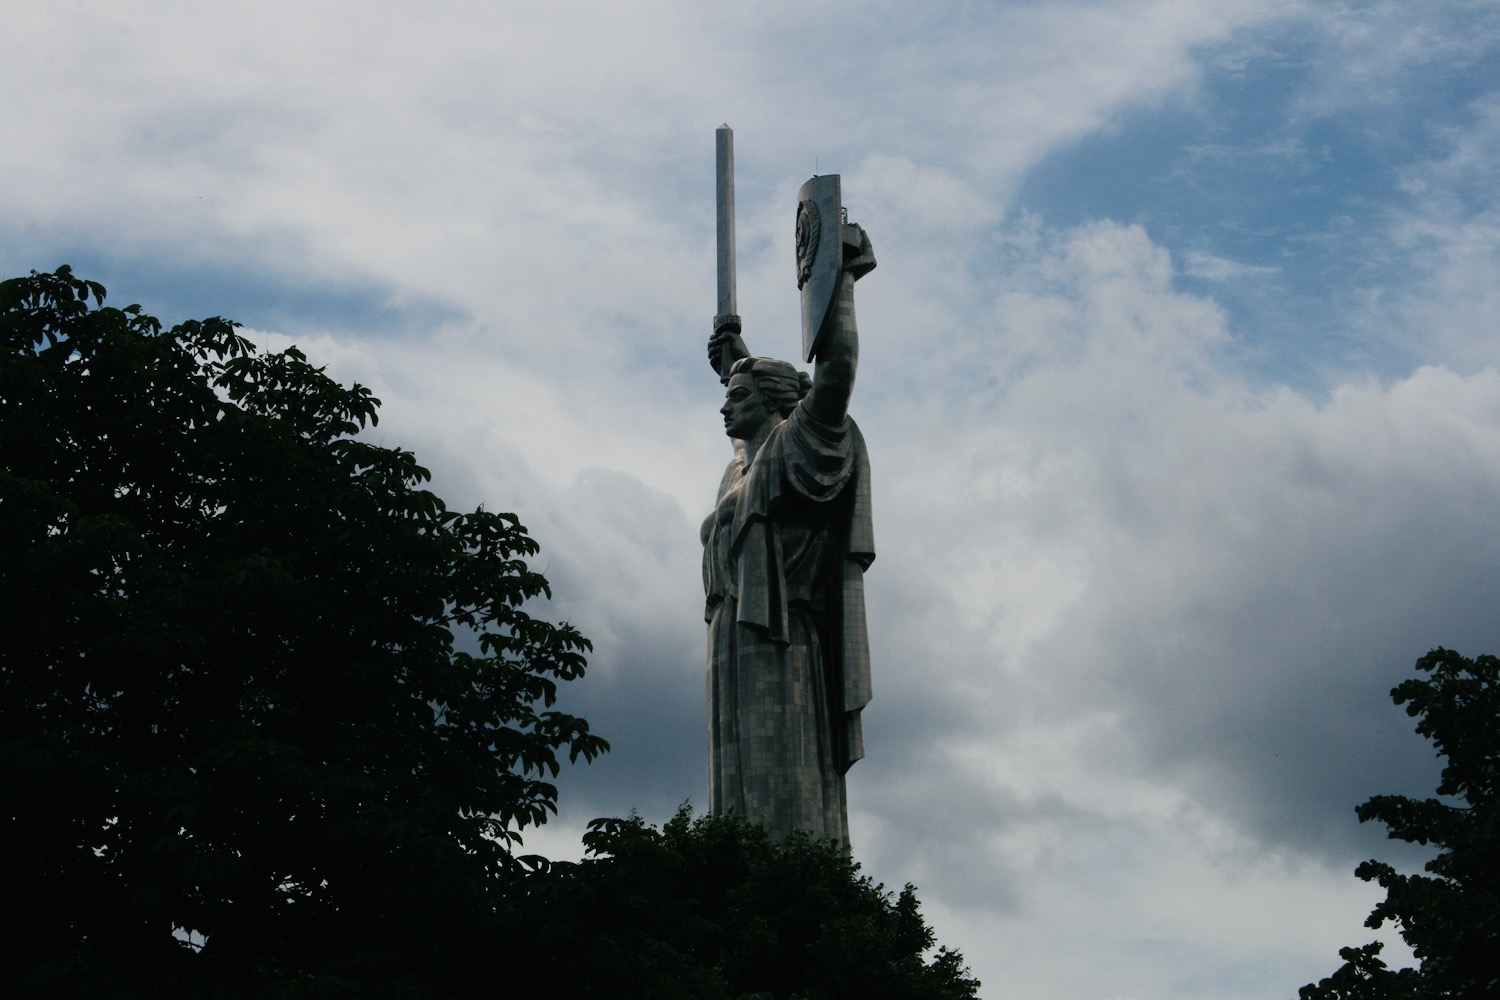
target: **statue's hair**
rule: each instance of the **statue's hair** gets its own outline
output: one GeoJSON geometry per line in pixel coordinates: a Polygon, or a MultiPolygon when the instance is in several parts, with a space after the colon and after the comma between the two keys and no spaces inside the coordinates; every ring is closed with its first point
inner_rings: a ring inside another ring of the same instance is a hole
{"type": "Polygon", "coordinates": [[[811,390],[812,382],[808,374],[798,370],[786,362],[769,358],[746,357],[739,360],[731,367],[730,375],[749,374],[754,378],[758,390],[766,402],[768,411],[784,417],[790,415],[800,400],[811,390]]]}

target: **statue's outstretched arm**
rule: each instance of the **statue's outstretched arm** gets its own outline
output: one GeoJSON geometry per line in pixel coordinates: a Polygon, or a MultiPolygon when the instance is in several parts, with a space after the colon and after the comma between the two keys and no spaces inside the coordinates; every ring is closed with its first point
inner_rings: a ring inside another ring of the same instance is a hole
{"type": "Polygon", "coordinates": [[[839,423],[845,418],[855,379],[858,359],[858,339],[854,305],[854,282],[875,266],[871,244],[862,227],[845,222],[845,257],[835,304],[825,322],[825,328],[819,338],[814,373],[814,382],[809,404],[815,416],[827,423],[839,423]]]}

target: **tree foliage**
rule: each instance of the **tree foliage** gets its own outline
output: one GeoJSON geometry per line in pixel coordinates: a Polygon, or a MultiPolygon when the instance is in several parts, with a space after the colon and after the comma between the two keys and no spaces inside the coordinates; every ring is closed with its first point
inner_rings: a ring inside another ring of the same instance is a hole
{"type": "Polygon", "coordinates": [[[686,807],[659,830],[636,818],[594,820],[584,840],[590,856],[578,865],[560,864],[530,883],[534,908],[526,925],[513,933],[532,936],[528,952],[540,966],[557,969],[573,997],[819,1000],[955,1000],[977,996],[978,982],[968,977],[961,955],[941,948],[928,960],[934,936],[922,919],[912,886],[894,896],[859,873],[859,866],[842,846],[797,835],[777,844],[765,829],[733,818],[692,818],[686,807]]]}
{"type": "Polygon", "coordinates": [[[1374,796],[1356,809],[1361,821],[1378,820],[1388,827],[1390,838],[1436,847],[1437,855],[1425,865],[1426,874],[1403,874],[1388,864],[1370,859],[1355,869],[1361,879],[1379,884],[1386,894],[1365,923],[1375,929],[1392,920],[1420,963],[1416,969],[1390,970],[1378,957],[1379,943],[1340,951],[1345,963],[1334,975],[1299,991],[1303,1000],[1488,997],[1500,995],[1500,659],[1487,655],[1472,659],[1439,647],[1417,662],[1416,669],[1427,676],[1409,679],[1392,690],[1392,698],[1418,720],[1416,728],[1446,760],[1435,797],[1421,800],[1392,795],[1374,796]]]}
{"type": "Polygon", "coordinates": [[[341,387],[295,349],[262,354],[225,319],[187,322],[168,330],[138,307],[104,307],[105,290],[66,269],[0,282],[0,804],[13,928],[0,976],[7,995],[409,995],[461,993],[484,972],[520,872],[510,853],[519,829],[542,822],[554,807],[560,757],[591,759],[607,747],[581,720],[554,708],[559,683],[582,675],[588,643],[573,628],[534,618],[523,609],[549,589],[525,561],[537,547],[512,514],[454,512],[421,485],[430,477],[412,455],[356,436],[376,421],[378,401],[363,386],[341,387]]]}

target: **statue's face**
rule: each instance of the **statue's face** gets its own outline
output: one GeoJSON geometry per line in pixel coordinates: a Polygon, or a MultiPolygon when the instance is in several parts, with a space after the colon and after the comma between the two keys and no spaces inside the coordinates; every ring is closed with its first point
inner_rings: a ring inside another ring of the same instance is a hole
{"type": "Polygon", "coordinates": [[[760,392],[752,375],[742,373],[732,376],[726,390],[726,400],[720,411],[724,418],[726,434],[733,439],[750,440],[771,418],[765,398],[760,392]]]}

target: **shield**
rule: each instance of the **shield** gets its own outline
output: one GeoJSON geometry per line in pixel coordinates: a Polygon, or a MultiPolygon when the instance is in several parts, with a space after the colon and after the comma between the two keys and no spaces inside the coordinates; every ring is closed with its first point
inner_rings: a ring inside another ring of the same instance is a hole
{"type": "Polygon", "coordinates": [[[843,262],[842,213],[840,175],[834,174],[813,177],[800,188],[796,224],[797,278],[801,296],[804,361],[811,362],[815,355],[819,336],[837,299],[843,262]]]}

